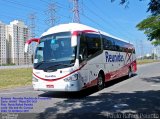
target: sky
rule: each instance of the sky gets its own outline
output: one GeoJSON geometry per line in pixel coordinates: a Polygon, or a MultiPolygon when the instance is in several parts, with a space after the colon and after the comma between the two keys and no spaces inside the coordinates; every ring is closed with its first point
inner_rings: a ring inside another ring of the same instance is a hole
{"type": "MultiPolygon", "coordinates": [[[[128,41],[134,44],[136,48],[137,53],[137,57],[138,56],[153,52],[153,47],[149,41],[147,41],[147,37],[144,35],[143,31],[139,31],[136,27],[137,24],[151,14],[146,12],[149,5],[148,4],[150,0],[145,0],[140,2],[139,0],[130,0],[130,4],[129,2],[127,9],[124,5],[120,5],[119,2],[121,0],[115,0],[115,2],[111,3],[111,0],[79,0],[80,22],[81,23],[98,29],[120,38],[128,41]]],[[[36,37],[40,37],[40,35],[50,27],[47,23],[48,15],[48,10],[47,12],[48,4],[54,2],[56,3],[56,24],[67,23],[72,22],[73,16],[72,9],[73,5],[72,0],[0,0],[0,19],[3,23],[8,24],[12,21],[15,20],[20,20],[24,21],[26,25],[29,25],[30,23],[29,15],[33,13],[34,13],[36,17],[35,22],[36,27],[35,31],[36,37]]]]}

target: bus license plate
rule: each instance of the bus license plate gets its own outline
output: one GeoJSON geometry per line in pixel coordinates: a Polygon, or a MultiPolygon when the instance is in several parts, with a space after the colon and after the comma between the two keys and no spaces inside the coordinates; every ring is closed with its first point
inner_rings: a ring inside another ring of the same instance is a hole
{"type": "Polygon", "coordinates": [[[54,88],[54,85],[46,85],[47,88],[54,88]]]}

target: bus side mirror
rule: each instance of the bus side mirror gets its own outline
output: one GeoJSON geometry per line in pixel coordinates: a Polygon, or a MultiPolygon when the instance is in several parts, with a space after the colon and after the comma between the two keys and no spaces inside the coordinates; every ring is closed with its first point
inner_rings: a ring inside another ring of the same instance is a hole
{"type": "Polygon", "coordinates": [[[27,40],[25,44],[25,47],[24,52],[27,53],[29,48],[29,44],[33,43],[31,42],[35,42],[39,43],[40,42],[40,38],[34,38],[27,40]]]}
{"type": "Polygon", "coordinates": [[[30,44],[25,43],[25,47],[24,52],[27,53],[28,53],[29,45],[30,44]]]}
{"type": "Polygon", "coordinates": [[[77,36],[73,35],[71,38],[71,46],[73,47],[77,46],[77,36]]]}
{"type": "Polygon", "coordinates": [[[83,60],[83,56],[81,55],[79,55],[79,61],[82,62],[83,60]]]}

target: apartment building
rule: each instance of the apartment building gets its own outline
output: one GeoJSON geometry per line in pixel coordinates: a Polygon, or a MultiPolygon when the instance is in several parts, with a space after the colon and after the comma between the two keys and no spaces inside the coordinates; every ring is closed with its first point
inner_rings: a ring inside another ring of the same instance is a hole
{"type": "Polygon", "coordinates": [[[15,20],[11,22],[10,21],[10,25],[8,25],[6,29],[7,29],[7,39],[9,48],[8,49],[8,59],[9,63],[12,63],[17,65],[30,64],[31,64],[31,55],[25,54],[24,51],[24,46],[25,42],[29,37],[29,32],[28,28],[24,23],[24,22],[16,20],[15,20]]]}
{"type": "Polygon", "coordinates": [[[7,48],[6,35],[6,25],[0,21],[0,65],[6,64],[7,62],[7,48]]]}

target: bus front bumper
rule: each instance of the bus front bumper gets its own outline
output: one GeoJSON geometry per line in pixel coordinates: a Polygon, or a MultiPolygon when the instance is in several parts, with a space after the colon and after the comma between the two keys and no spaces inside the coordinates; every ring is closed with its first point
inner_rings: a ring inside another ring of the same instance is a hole
{"type": "Polygon", "coordinates": [[[60,82],[62,83],[52,82],[47,83],[49,82],[46,83],[46,82],[41,83],[43,82],[32,82],[34,90],[39,91],[61,91],[74,92],[79,91],[83,88],[82,87],[79,81],[77,80],[78,81],[63,82],[64,83],[60,82]]]}

